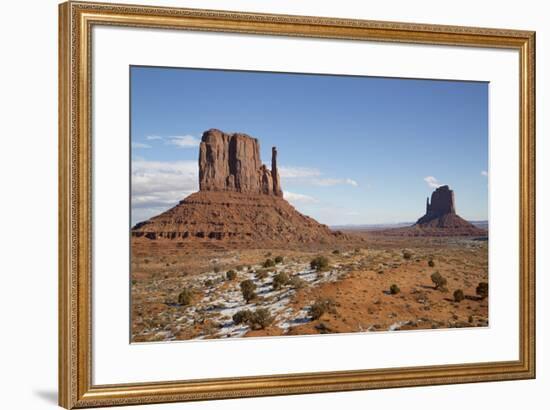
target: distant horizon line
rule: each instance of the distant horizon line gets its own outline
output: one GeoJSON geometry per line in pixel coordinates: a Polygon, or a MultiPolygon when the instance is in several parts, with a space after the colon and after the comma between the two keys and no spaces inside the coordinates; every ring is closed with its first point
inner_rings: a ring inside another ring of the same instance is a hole
{"type": "MultiPolygon", "coordinates": [[[[401,221],[403,222],[398,222],[376,223],[370,223],[348,224],[334,224],[326,225],[332,228],[351,227],[372,227],[381,226],[402,225],[406,225],[415,224],[417,221],[401,221]]],[[[488,223],[488,219],[465,219],[471,223],[488,223]]]]}

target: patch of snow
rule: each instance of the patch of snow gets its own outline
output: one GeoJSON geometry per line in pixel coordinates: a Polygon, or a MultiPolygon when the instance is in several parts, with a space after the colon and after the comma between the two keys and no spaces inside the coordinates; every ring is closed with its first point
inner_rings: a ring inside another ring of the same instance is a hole
{"type": "MultiPolygon", "coordinates": [[[[178,323],[174,330],[169,327],[162,329],[149,329],[140,333],[147,335],[153,334],[166,340],[171,340],[175,339],[174,333],[193,325],[196,319],[205,313],[208,318],[218,321],[219,328],[213,337],[241,337],[250,331],[249,325],[235,324],[232,318],[235,313],[245,309],[254,311],[258,308],[266,308],[275,319],[275,326],[287,331],[291,328],[311,321],[309,317],[309,306],[296,311],[290,304],[292,297],[296,292],[294,288],[284,287],[278,290],[273,289],[273,277],[280,272],[286,272],[291,276],[297,276],[311,286],[316,286],[322,283],[337,281],[342,271],[340,265],[334,265],[331,270],[324,272],[318,272],[310,267],[308,263],[289,262],[277,265],[269,271],[264,279],[258,279],[256,275],[258,270],[263,269],[261,265],[254,265],[252,271],[238,271],[236,280],[228,282],[220,279],[224,274],[211,271],[190,278],[186,281],[186,285],[199,289],[204,289],[202,298],[192,306],[184,307],[174,303],[169,305],[178,308],[173,323],[178,323]],[[250,303],[246,303],[240,289],[240,282],[249,279],[256,285],[256,293],[259,297],[250,303]],[[204,283],[210,279],[214,284],[205,288],[204,283]]],[[[195,340],[205,339],[206,335],[199,335],[195,340]]]]}
{"type": "Polygon", "coordinates": [[[402,326],[410,324],[410,321],[400,321],[394,323],[388,327],[388,331],[394,331],[399,330],[402,326]]]}

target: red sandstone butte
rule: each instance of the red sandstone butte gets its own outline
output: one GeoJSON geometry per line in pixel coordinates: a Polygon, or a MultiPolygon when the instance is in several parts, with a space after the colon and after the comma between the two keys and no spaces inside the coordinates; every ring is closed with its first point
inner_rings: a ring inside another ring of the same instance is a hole
{"type": "Polygon", "coordinates": [[[282,197],[282,191],[280,187],[280,180],[277,168],[277,152],[274,146],[272,150],[271,171],[262,163],[260,157],[260,145],[257,139],[241,133],[228,134],[216,129],[210,129],[203,134],[200,146],[199,161],[199,185],[201,191],[229,191],[253,194],[264,194],[282,197]]]}
{"type": "Polygon", "coordinates": [[[331,231],[328,226],[319,223],[312,218],[302,214],[283,198],[283,193],[277,166],[277,149],[272,147],[271,170],[261,163],[259,139],[240,133],[228,134],[216,129],[211,129],[203,133],[199,154],[199,192],[191,194],[174,207],[133,227],[131,236],[136,240],[176,240],[185,243],[218,243],[247,244],[247,246],[268,246],[276,244],[305,243],[330,243],[335,240],[346,239],[346,234],[331,231]]]}
{"type": "Polygon", "coordinates": [[[454,191],[450,189],[448,185],[444,185],[437,188],[431,195],[431,199],[427,198],[426,203],[426,212],[415,224],[409,227],[392,229],[377,232],[389,235],[404,236],[487,236],[487,231],[477,227],[462,218],[456,214],[454,191]]]}

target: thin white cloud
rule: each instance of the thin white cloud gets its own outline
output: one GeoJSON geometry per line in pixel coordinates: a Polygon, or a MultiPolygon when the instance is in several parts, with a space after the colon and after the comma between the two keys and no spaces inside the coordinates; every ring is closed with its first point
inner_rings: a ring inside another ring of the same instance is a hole
{"type": "Polygon", "coordinates": [[[424,180],[428,185],[431,188],[437,188],[443,185],[433,176],[428,176],[424,178],[424,180]]]}
{"type": "Polygon", "coordinates": [[[152,147],[148,144],[141,142],[132,142],[131,144],[132,148],[141,149],[147,149],[152,147]]]}
{"type": "Polygon", "coordinates": [[[163,137],[156,135],[148,135],[150,136],[146,136],[146,139],[151,141],[152,140],[162,140],[163,138],[163,137]]]}
{"type": "Polygon", "coordinates": [[[180,148],[191,148],[196,147],[200,145],[200,140],[195,137],[191,135],[185,135],[181,136],[172,136],[164,138],[167,140],[166,144],[170,145],[174,145],[180,148]]]}
{"type": "Polygon", "coordinates": [[[343,179],[335,178],[323,178],[319,179],[313,179],[312,181],[314,185],[323,186],[347,185],[350,185],[356,187],[358,186],[358,184],[355,180],[348,178],[343,179]]]}
{"type": "Polygon", "coordinates": [[[299,167],[290,167],[280,166],[279,169],[279,173],[281,178],[305,178],[319,176],[321,175],[321,171],[315,168],[299,167]]]}
{"type": "Polygon", "coordinates": [[[289,179],[298,182],[310,185],[323,186],[347,185],[358,186],[358,183],[354,180],[350,178],[321,178],[322,173],[318,168],[298,167],[289,167],[283,166],[279,168],[279,173],[282,179],[289,179]]]}
{"type": "Polygon", "coordinates": [[[196,161],[178,161],[166,162],[137,159],[132,162],[132,182],[131,186],[132,194],[132,224],[151,217],[177,204],[181,199],[198,190],[198,165],[196,161]]]}
{"type": "Polygon", "coordinates": [[[482,170],[481,173],[482,176],[488,177],[488,172],[486,170],[482,170]]]}
{"type": "Polygon", "coordinates": [[[288,191],[284,191],[283,193],[283,197],[288,201],[293,204],[315,203],[318,202],[316,199],[308,195],[290,192],[288,191]]]}

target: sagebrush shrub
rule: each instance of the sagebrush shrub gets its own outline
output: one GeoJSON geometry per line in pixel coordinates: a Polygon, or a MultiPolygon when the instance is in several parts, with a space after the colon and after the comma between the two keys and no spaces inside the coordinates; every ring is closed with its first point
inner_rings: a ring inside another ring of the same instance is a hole
{"type": "Polygon", "coordinates": [[[178,296],[178,302],[179,304],[184,306],[189,305],[192,303],[193,295],[193,291],[189,288],[184,288],[180,293],[178,296]]]}
{"type": "Polygon", "coordinates": [[[454,291],[453,296],[455,302],[460,302],[465,299],[465,296],[463,291],[464,290],[458,289],[454,291]]]}
{"type": "Polygon", "coordinates": [[[429,259],[428,262],[428,266],[430,267],[434,267],[435,265],[435,263],[433,259],[429,259]]]}
{"type": "Polygon", "coordinates": [[[316,270],[319,271],[323,271],[328,269],[329,265],[329,260],[327,257],[323,256],[319,256],[311,260],[310,265],[311,268],[316,270]]]}
{"type": "Polygon", "coordinates": [[[265,268],[271,267],[275,266],[275,261],[271,259],[266,259],[263,264],[262,266],[265,268]]]}
{"type": "Polygon", "coordinates": [[[279,289],[288,283],[290,279],[287,273],[283,272],[281,272],[273,276],[273,287],[275,290],[279,289]]]}
{"type": "Polygon", "coordinates": [[[411,251],[405,250],[403,252],[403,258],[409,260],[407,259],[411,259],[412,255],[411,251]]]}
{"type": "Polygon", "coordinates": [[[335,311],[335,304],[333,300],[329,298],[321,298],[317,299],[310,309],[310,314],[313,320],[319,319],[324,314],[328,312],[333,314],[335,311]]]}
{"type": "Polygon", "coordinates": [[[248,324],[252,316],[252,312],[249,310],[241,310],[233,315],[232,318],[235,324],[240,324],[245,323],[243,324],[248,324]]]}
{"type": "Polygon", "coordinates": [[[393,295],[398,294],[400,291],[400,289],[397,284],[392,284],[390,287],[390,293],[393,295]]]}
{"type": "Polygon", "coordinates": [[[480,282],[476,288],[476,294],[482,299],[484,299],[488,297],[489,293],[489,286],[487,282],[480,282]]]}
{"type": "Polygon", "coordinates": [[[248,279],[240,283],[240,286],[243,297],[246,301],[247,303],[251,300],[255,298],[256,296],[255,289],[256,291],[256,286],[253,282],[253,281],[248,279]]]}
{"type": "Polygon", "coordinates": [[[273,318],[270,313],[268,309],[264,308],[259,308],[254,311],[248,310],[242,310],[234,314],[232,318],[235,324],[244,324],[250,326],[253,330],[263,329],[270,325],[273,321],[273,318]]]}
{"type": "Polygon", "coordinates": [[[276,257],[275,257],[274,261],[277,265],[278,264],[282,263],[284,259],[282,255],[281,257],[280,255],[276,257]]]}
{"type": "Polygon", "coordinates": [[[270,325],[273,321],[273,318],[270,313],[268,309],[264,308],[258,308],[253,314],[250,322],[252,329],[263,329],[270,325]]]}
{"type": "Polygon", "coordinates": [[[237,278],[237,272],[234,270],[230,270],[226,272],[226,278],[231,281],[237,278]]]}
{"type": "Polygon", "coordinates": [[[436,289],[441,290],[445,290],[446,288],[445,287],[447,283],[447,279],[441,275],[437,270],[436,272],[435,272],[431,275],[431,279],[434,284],[436,289]]]}
{"type": "Polygon", "coordinates": [[[256,271],[255,277],[260,280],[262,280],[268,277],[269,275],[269,270],[267,269],[260,269],[256,271]]]}

